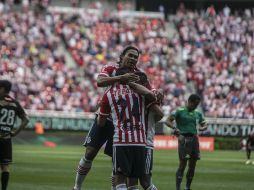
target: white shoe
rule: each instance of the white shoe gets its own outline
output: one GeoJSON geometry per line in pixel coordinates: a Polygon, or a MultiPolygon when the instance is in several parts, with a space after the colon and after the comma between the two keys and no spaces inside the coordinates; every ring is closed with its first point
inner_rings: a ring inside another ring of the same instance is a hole
{"type": "Polygon", "coordinates": [[[249,161],[248,159],[245,163],[246,165],[251,163],[250,159],[249,161]]]}

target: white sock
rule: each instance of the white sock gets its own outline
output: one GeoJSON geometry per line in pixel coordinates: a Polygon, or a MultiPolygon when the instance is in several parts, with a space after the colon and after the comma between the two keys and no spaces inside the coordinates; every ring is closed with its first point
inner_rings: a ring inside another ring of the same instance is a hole
{"type": "Polygon", "coordinates": [[[116,185],[116,190],[127,190],[127,188],[126,184],[120,184],[116,185]]]}
{"type": "Polygon", "coordinates": [[[76,175],[75,184],[74,189],[77,190],[81,190],[82,184],[86,176],[90,170],[92,166],[92,161],[88,160],[83,157],[82,157],[79,163],[79,164],[76,175]]]}
{"type": "Polygon", "coordinates": [[[139,190],[137,185],[133,186],[128,187],[128,190],[139,190]]]}
{"type": "Polygon", "coordinates": [[[147,188],[146,190],[158,190],[156,186],[152,184],[152,185],[147,188]]]}

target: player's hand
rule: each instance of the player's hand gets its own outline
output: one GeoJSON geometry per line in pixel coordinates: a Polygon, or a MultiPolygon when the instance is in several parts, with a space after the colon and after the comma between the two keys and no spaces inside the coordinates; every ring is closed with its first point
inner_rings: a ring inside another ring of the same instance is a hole
{"type": "Polygon", "coordinates": [[[121,79],[121,82],[125,83],[132,82],[136,82],[140,80],[138,75],[136,75],[133,73],[127,73],[123,75],[122,74],[120,81],[121,79]]]}
{"type": "Polygon", "coordinates": [[[180,134],[180,130],[177,128],[175,128],[173,132],[174,135],[179,136],[180,134]]]}
{"type": "Polygon", "coordinates": [[[207,130],[207,126],[202,126],[204,127],[199,127],[199,131],[203,131],[207,130]]]}
{"type": "Polygon", "coordinates": [[[155,95],[157,101],[161,104],[164,98],[164,93],[162,89],[157,89],[153,91],[155,95]]]}
{"type": "Polygon", "coordinates": [[[11,131],[10,135],[12,136],[10,137],[14,137],[18,134],[14,131],[11,131]]]}

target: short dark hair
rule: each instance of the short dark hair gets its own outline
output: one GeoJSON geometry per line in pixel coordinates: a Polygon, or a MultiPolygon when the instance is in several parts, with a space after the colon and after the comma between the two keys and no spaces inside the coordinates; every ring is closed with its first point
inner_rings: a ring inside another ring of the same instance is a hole
{"type": "Polygon", "coordinates": [[[127,52],[129,50],[133,50],[137,51],[137,52],[139,56],[140,52],[138,48],[134,46],[130,45],[128,46],[126,46],[122,52],[120,56],[124,56],[127,52]]]}
{"type": "Polygon", "coordinates": [[[122,57],[126,54],[128,50],[133,50],[137,51],[138,55],[139,56],[141,52],[139,50],[137,47],[130,45],[128,47],[127,45],[121,53],[120,56],[120,62],[119,60],[118,64],[122,61],[122,57]]]}
{"type": "Polygon", "coordinates": [[[197,94],[191,94],[188,99],[189,102],[200,101],[201,101],[201,97],[197,94]]]}
{"type": "Polygon", "coordinates": [[[3,87],[4,88],[6,93],[9,93],[11,89],[12,85],[10,81],[6,80],[0,80],[0,87],[3,87]]]}
{"type": "Polygon", "coordinates": [[[122,68],[118,68],[116,71],[115,76],[123,75],[127,73],[130,73],[130,69],[128,68],[120,67],[122,68]]]}

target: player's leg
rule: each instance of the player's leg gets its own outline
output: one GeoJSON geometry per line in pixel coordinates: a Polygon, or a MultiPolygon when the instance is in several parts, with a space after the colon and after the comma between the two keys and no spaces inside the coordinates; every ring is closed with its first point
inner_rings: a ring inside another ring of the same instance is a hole
{"type": "Polygon", "coordinates": [[[89,146],[87,146],[85,152],[84,156],[80,159],[77,170],[75,181],[74,190],[80,190],[83,183],[92,166],[92,163],[97,154],[99,150],[93,147],[89,146]]]}
{"type": "Polygon", "coordinates": [[[128,160],[126,156],[126,150],[124,150],[128,147],[114,146],[113,149],[113,154],[112,158],[113,164],[113,173],[115,177],[114,180],[116,188],[114,189],[119,190],[127,190],[126,181],[126,174],[127,176],[130,172],[130,169],[128,160]]]}
{"type": "Polygon", "coordinates": [[[197,160],[195,159],[190,159],[188,165],[188,170],[186,176],[186,185],[185,190],[190,190],[191,184],[194,176],[196,165],[197,160]]]}
{"type": "Polygon", "coordinates": [[[144,190],[157,190],[156,186],[153,184],[152,179],[152,175],[153,159],[153,149],[151,148],[146,148],[145,163],[145,175],[140,178],[139,177],[140,184],[144,190]]]}
{"type": "Polygon", "coordinates": [[[251,150],[248,146],[247,144],[246,151],[246,155],[247,159],[246,164],[250,164],[251,163],[250,158],[251,154],[251,150]]]}
{"type": "Polygon", "coordinates": [[[1,175],[1,182],[2,190],[7,190],[8,183],[9,179],[9,165],[7,164],[3,165],[1,165],[1,172],[2,170],[1,175]]]}
{"type": "Polygon", "coordinates": [[[179,160],[179,164],[176,174],[176,190],[180,190],[180,188],[182,180],[184,173],[185,167],[186,169],[187,160],[185,159],[181,159],[179,160]]]}
{"type": "Polygon", "coordinates": [[[186,168],[187,160],[185,157],[186,157],[185,144],[185,140],[184,136],[180,135],[178,138],[178,150],[179,160],[179,164],[178,168],[176,172],[176,190],[180,190],[180,188],[184,172],[185,168],[186,168]]]}
{"type": "Polygon", "coordinates": [[[86,147],[85,152],[85,153],[81,158],[78,165],[75,181],[74,190],[80,190],[82,185],[92,166],[92,163],[102,145],[106,142],[106,139],[104,135],[103,129],[104,128],[100,128],[97,126],[96,117],[95,120],[86,138],[84,145],[86,147]]]}
{"type": "Polygon", "coordinates": [[[196,165],[197,160],[201,159],[200,158],[199,142],[197,136],[195,136],[193,137],[192,146],[192,150],[190,150],[191,152],[189,161],[188,166],[188,170],[186,174],[186,185],[185,190],[190,190],[190,187],[194,176],[196,165]]]}
{"type": "Polygon", "coordinates": [[[127,181],[128,190],[138,190],[138,178],[128,178],[127,181]]]}
{"type": "MultiPolygon", "coordinates": [[[[113,153],[113,139],[114,131],[114,127],[112,122],[108,120],[106,123],[107,126],[109,130],[107,130],[107,141],[105,146],[104,153],[105,154],[111,157],[112,157],[113,153]]],[[[111,190],[115,190],[116,188],[115,180],[115,176],[112,170],[111,179],[111,190]]]]}
{"type": "MultiPolygon", "coordinates": [[[[145,147],[139,146],[131,146],[129,147],[128,156],[129,160],[131,169],[130,172],[131,170],[130,176],[129,174],[127,182],[128,190],[138,190],[138,179],[140,179],[144,176],[145,176],[146,155],[146,151],[145,147]]],[[[149,166],[149,168],[148,171],[150,168],[149,166]]],[[[151,155],[150,156],[151,158],[151,155]]],[[[149,163],[150,165],[150,162],[149,163]]]]}
{"type": "Polygon", "coordinates": [[[9,175],[9,165],[12,161],[12,145],[10,137],[9,139],[0,139],[0,156],[1,174],[1,182],[2,190],[6,190],[8,185],[10,173],[9,175]]]}

